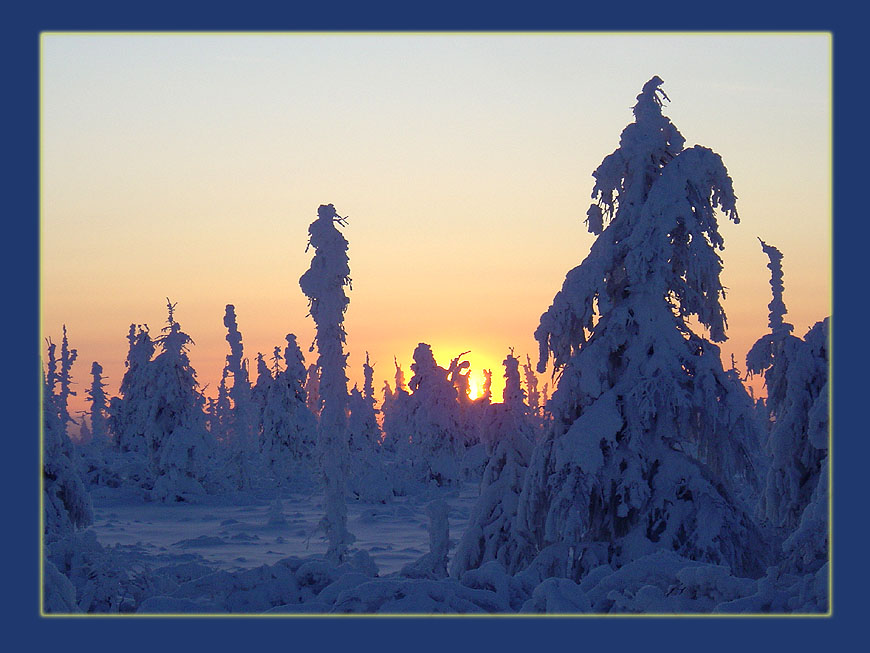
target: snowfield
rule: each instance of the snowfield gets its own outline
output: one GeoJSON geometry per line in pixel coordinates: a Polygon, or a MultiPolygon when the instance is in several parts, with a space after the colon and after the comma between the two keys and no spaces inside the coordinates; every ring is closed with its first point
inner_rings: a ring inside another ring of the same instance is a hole
{"type": "MultiPolygon", "coordinates": [[[[274,563],[285,557],[323,556],[328,548],[324,533],[315,531],[323,513],[322,496],[288,493],[281,495],[285,524],[275,524],[271,509],[275,498],[253,493],[231,497],[204,497],[200,504],[181,503],[175,504],[144,503],[122,493],[105,490],[94,494],[94,522],[91,528],[100,544],[123,552],[129,563],[153,568],[166,565],[195,562],[226,571],[237,571],[274,563]]],[[[377,566],[379,577],[390,576],[429,551],[428,518],[426,514],[427,498],[416,495],[396,498],[389,504],[348,503],[348,528],[357,537],[353,549],[366,551],[377,566]]],[[[441,492],[449,507],[448,515],[452,549],[464,530],[479,490],[474,483],[465,483],[459,491],[441,492]]]]}

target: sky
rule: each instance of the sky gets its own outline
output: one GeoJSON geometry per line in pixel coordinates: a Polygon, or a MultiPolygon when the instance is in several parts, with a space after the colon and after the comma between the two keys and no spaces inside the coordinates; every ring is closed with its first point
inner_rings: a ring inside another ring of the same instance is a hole
{"type": "Polygon", "coordinates": [[[332,203],[347,220],[352,289],[346,319],[349,384],[360,383],[366,351],[374,364],[377,395],[394,373],[394,355],[410,378],[409,364],[417,342],[429,343],[441,365],[468,349],[474,384],[491,368],[496,401],[504,388],[502,361],[511,349],[536,363],[535,327],[569,271],[584,259],[594,239],[583,225],[597,166],[615,148],[643,83],[658,74],[670,99],[664,110],[691,145],[702,144],[720,154],[734,182],[740,225],[721,220],[729,340],[721,345],[725,361],[733,354],[741,371],[750,345],[768,330],[769,270],[757,237],[782,250],[788,319],[799,336],[831,312],[831,36],[825,33],[797,34],[377,34],[42,34],[41,109],[41,334],[59,344],[64,323],[79,357],[72,370],[78,394],[70,404],[82,411],[92,360],[102,364],[109,394],[116,394],[123,374],[129,324],[148,324],[154,335],[166,324],[166,297],[177,303],[176,318],[195,343],[189,355],[207,395],[214,396],[228,349],[223,319],[226,304],[234,304],[251,369],[258,351],[268,356],[288,332],[296,334],[310,364],[314,326],[297,280],[311,264],[306,232],[320,204],[332,203]]]}

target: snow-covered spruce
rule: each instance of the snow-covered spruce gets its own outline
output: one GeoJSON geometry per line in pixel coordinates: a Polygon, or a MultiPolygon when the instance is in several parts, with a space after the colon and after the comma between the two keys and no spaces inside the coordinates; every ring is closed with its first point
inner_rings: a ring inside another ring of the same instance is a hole
{"type": "Polygon", "coordinates": [[[257,412],[252,399],[252,392],[247,361],[244,357],[242,335],[238,328],[235,307],[231,304],[226,304],[223,322],[228,331],[226,339],[230,347],[222,377],[218,407],[219,420],[221,424],[221,436],[224,446],[221,451],[224,459],[221,475],[225,482],[236,490],[244,490],[253,486],[253,477],[257,466],[254,457],[256,445],[257,412]],[[226,381],[232,378],[232,385],[228,386],[226,381]]]}
{"type": "Polygon", "coordinates": [[[315,416],[319,417],[322,409],[322,399],[320,392],[321,370],[315,363],[308,366],[306,374],[305,386],[307,407],[315,416]]]}
{"type": "Polygon", "coordinates": [[[90,489],[99,488],[117,488],[123,486],[139,491],[148,486],[150,476],[144,456],[134,452],[122,452],[118,447],[118,435],[110,430],[110,419],[107,415],[109,403],[105,392],[102,373],[103,368],[95,361],[91,368],[92,381],[86,392],[86,397],[92,408],[82,418],[82,433],[76,448],[80,458],[84,477],[90,489]],[[85,437],[86,417],[90,422],[90,435],[85,437]]]}
{"type": "Polygon", "coordinates": [[[425,487],[431,484],[439,487],[458,483],[460,476],[459,462],[464,448],[460,424],[459,406],[456,389],[448,377],[448,371],[438,365],[428,344],[420,342],[414,351],[412,367],[413,375],[409,383],[410,395],[398,389],[384,406],[384,425],[387,439],[393,443],[399,460],[410,469],[413,481],[425,487]]]}
{"type": "MultiPolygon", "coordinates": [[[[280,348],[276,346],[273,351],[272,368],[268,366],[261,351],[256,354],[256,379],[251,390],[251,400],[255,414],[255,428],[259,438],[258,443],[258,449],[262,451],[262,429],[263,413],[266,402],[266,396],[274,379],[280,372],[280,362],[283,358],[280,353],[280,348]]],[[[207,412],[216,412],[216,400],[209,399],[209,408],[207,412]]]]}
{"type": "Polygon", "coordinates": [[[348,488],[354,497],[365,502],[376,503],[385,503],[393,497],[393,483],[384,464],[380,443],[381,433],[377,423],[373,383],[374,368],[369,363],[368,353],[363,367],[364,381],[362,393],[356,386],[351,390],[348,402],[348,442],[350,454],[349,477],[348,488]]]}
{"type": "Polygon", "coordinates": [[[374,393],[373,388],[373,369],[369,362],[368,352],[363,366],[364,382],[362,393],[356,386],[351,390],[349,402],[349,448],[353,454],[365,456],[376,455],[379,448],[380,432],[377,424],[374,393]]]}
{"type": "Polygon", "coordinates": [[[466,351],[454,358],[448,367],[447,374],[456,391],[458,407],[457,417],[459,434],[458,443],[458,452],[461,459],[462,477],[479,479],[483,471],[483,457],[486,422],[489,407],[491,403],[491,371],[484,370],[485,382],[481,395],[473,400],[470,395],[470,362],[461,359],[471,351],[466,351]]]}
{"type": "Polygon", "coordinates": [[[738,575],[759,576],[766,566],[767,552],[761,533],[731,491],[735,480],[756,483],[749,452],[756,444],[748,397],[737,380],[722,369],[719,348],[690,329],[686,319],[694,315],[715,341],[725,340],[725,315],[719,300],[725,294],[719,279],[723,241],[717,226],[715,208],[737,222],[732,184],[718,154],[700,146],[684,149],[684,138],[662,112],[662,80],[655,77],[645,84],[633,110],[636,121],[623,130],[618,148],[595,170],[594,203],[586,214],[589,230],[598,237],[585,260],[569,273],[534,335],[540,344],[539,372],[543,372],[550,355],[561,378],[548,407],[554,417],[546,437],[534,450],[518,507],[518,528],[514,529],[524,565],[553,543],[569,546],[568,576],[577,579],[602,562],[617,568],[661,548],[676,552],[685,558],[729,566],[738,575]]]}
{"type": "Polygon", "coordinates": [[[58,386],[64,388],[62,381],[64,374],[68,379],[72,364],[67,346],[63,348],[61,361],[56,359],[56,347],[49,338],[47,342],[48,348],[47,369],[43,378],[43,450],[42,459],[43,473],[44,541],[48,543],[70,535],[77,529],[89,525],[93,519],[93,511],[90,498],[77,463],[78,457],[66,432],[66,425],[71,418],[64,404],[64,395],[57,391],[58,386]],[[62,370],[58,372],[59,361],[62,370]]]}
{"type": "MultiPolygon", "coordinates": [[[[80,530],[93,523],[93,510],[91,500],[78,463],[79,457],[66,433],[66,426],[70,418],[65,402],[68,396],[67,390],[71,384],[71,369],[75,356],[69,349],[64,330],[64,344],[59,361],[56,356],[56,347],[49,338],[47,366],[43,379],[42,430],[43,554],[44,567],[43,586],[43,609],[51,613],[70,613],[88,611],[93,605],[85,597],[80,602],[77,586],[69,579],[71,568],[62,552],[92,548],[83,546],[88,540],[81,538],[80,530]]],[[[95,572],[88,575],[95,578],[99,575],[95,572]]]]}
{"type": "Polygon", "coordinates": [[[277,369],[279,355],[277,346],[275,354],[275,368],[271,374],[265,368],[258,381],[257,388],[263,392],[261,420],[260,449],[265,467],[272,481],[279,486],[287,485],[296,477],[309,477],[314,460],[313,454],[317,437],[317,424],[315,416],[308,409],[304,387],[306,371],[302,354],[294,334],[287,334],[285,338],[286,344],[283,355],[285,366],[284,370],[277,369]]]}
{"type": "Polygon", "coordinates": [[[104,388],[102,372],[103,368],[98,362],[94,361],[91,368],[92,382],[86,393],[87,401],[92,405],[89,412],[92,440],[99,446],[106,446],[111,444],[110,433],[109,435],[107,414],[108,400],[104,388]]]}
{"type": "Polygon", "coordinates": [[[519,361],[511,352],[504,361],[506,381],[502,403],[489,406],[485,429],[488,460],[480,487],[480,496],[471,514],[469,522],[451,561],[451,576],[459,578],[468,570],[477,568],[487,562],[495,560],[510,573],[516,571],[518,564],[518,543],[512,536],[515,526],[517,507],[536,434],[535,425],[520,384],[519,361]]]}
{"type": "Polygon", "coordinates": [[[129,348],[125,363],[126,371],[121,381],[119,397],[113,397],[110,401],[109,414],[109,426],[115,437],[116,448],[123,453],[138,453],[145,462],[148,456],[148,447],[145,434],[147,422],[146,402],[154,389],[149,386],[147,369],[154,353],[155,347],[147,326],[131,324],[127,336],[129,348]]]}
{"type": "Polygon", "coordinates": [[[70,423],[75,422],[69,413],[69,397],[78,394],[72,390],[71,370],[72,366],[77,358],[77,349],[69,349],[69,344],[66,325],[63,325],[63,336],[61,346],[60,371],[57,377],[57,382],[59,387],[57,403],[58,409],[65,428],[70,423]]]}
{"type": "Polygon", "coordinates": [[[746,360],[749,372],[755,374],[763,373],[768,394],[766,403],[771,424],[767,444],[771,460],[760,504],[760,513],[763,519],[786,535],[796,528],[816,486],[826,460],[828,443],[827,401],[828,321],[818,322],[807,334],[803,340],[791,334],[793,326],[785,321],[786,308],[783,298],[782,254],[776,248],[761,241],[764,252],[769,256],[773,299],[770,304],[769,333],[759,339],[748,352],[746,360]]]}
{"type": "Polygon", "coordinates": [[[816,323],[801,340],[791,334],[793,327],[784,320],[786,309],[783,299],[782,253],[762,241],[762,248],[769,257],[773,298],[770,304],[769,333],[758,340],[747,354],[747,367],[750,373],[763,373],[768,392],[767,407],[770,429],[766,448],[771,458],[764,489],[759,504],[760,517],[772,527],[782,540],[782,557],[776,566],[770,568],[755,594],[729,605],[729,609],[749,611],[825,612],[828,607],[829,554],[828,473],[828,387],[829,318],[816,323]]]}
{"type": "Polygon", "coordinates": [[[213,454],[213,442],[205,427],[204,400],[187,354],[188,347],[193,341],[181,328],[174,316],[175,305],[167,300],[168,318],[162,334],[155,340],[160,352],[145,369],[144,384],[153,390],[139,408],[144,413],[145,435],[155,479],[151,494],[153,499],[167,502],[188,500],[196,495],[205,493],[210,461],[213,454]]]}
{"type": "Polygon", "coordinates": [[[405,454],[408,435],[405,431],[406,425],[404,424],[408,393],[403,370],[394,355],[395,376],[394,374],[395,390],[391,389],[389,382],[385,381],[383,391],[383,400],[381,406],[383,435],[382,450],[391,454],[395,454],[400,451],[405,454]]]}
{"type": "Polygon", "coordinates": [[[531,361],[530,356],[526,353],[526,363],[522,364],[523,370],[523,375],[527,390],[526,389],[528,407],[533,415],[537,416],[542,408],[541,403],[541,394],[538,390],[538,379],[534,371],[531,361]]]}
{"type": "MultiPolygon", "coordinates": [[[[798,524],[791,532],[783,544],[787,569],[800,574],[819,573],[829,558],[828,525],[828,462],[829,420],[827,368],[828,356],[829,318],[812,327],[804,337],[804,360],[813,362],[802,367],[804,373],[811,372],[803,378],[805,391],[809,387],[813,393],[807,416],[806,435],[810,445],[825,456],[810,471],[811,477],[803,484],[813,486],[808,501],[803,506],[798,524]],[[819,375],[823,376],[824,382],[817,385],[819,375]]],[[[827,582],[825,582],[823,596],[827,596],[827,582]]],[[[790,416],[784,415],[783,422],[787,423],[790,416]]],[[[797,369],[791,372],[796,376],[797,369]]]]}
{"type": "Polygon", "coordinates": [[[309,246],[316,250],[309,269],[300,277],[300,286],[310,303],[310,313],[316,325],[317,365],[320,370],[319,391],[322,403],[318,427],[318,447],[325,489],[325,514],[321,523],[328,540],[327,558],[342,562],[355,538],[347,529],[347,513],[345,498],[348,448],[347,439],[347,397],[346,356],[343,351],[346,338],[343,321],[349,301],[344,289],[351,284],[349,274],[348,243],[335,225],[345,225],[345,219],[338,215],[333,204],[318,207],[318,218],[309,226],[309,246]]]}

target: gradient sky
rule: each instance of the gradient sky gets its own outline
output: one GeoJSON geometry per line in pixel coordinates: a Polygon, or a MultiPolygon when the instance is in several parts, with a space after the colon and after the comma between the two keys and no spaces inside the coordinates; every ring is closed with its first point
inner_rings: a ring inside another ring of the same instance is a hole
{"type": "Polygon", "coordinates": [[[718,151],[733,178],[741,224],[721,224],[729,340],[722,347],[725,359],[734,353],[742,370],[749,345],[767,331],[768,269],[757,236],[783,251],[787,308],[797,336],[831,312],[830,36],[826,34],[455,34],[97,35],[48,33],[42,40],[42,334],[59,343],[64,322],[80,357],[72,369],[79,393],[72,407],[81,410],[92,360],[102,363],[113,395],[123,374],[129,323],[147,323],[155,335],[166,321],[166,296],[178,303],[176,317],[195,342],[190,359],[207,394],[213,396],[228,349],[222,320],[226,303],[234,303],[247,357],[270,353],[292,331],[306,351],[315,331],[297,280],[308,269],[307,229],[321,203],[331,203],[346,217],[353,291],[346,319],[351,384],[362,381],[361,366],[368,349],[375,366],[376,390],[394,376],[394,354],[406,370],[417,342],[429,342],[442,366],[467,349],[478,382],[481,368],[493,368],[495,399],[501,400],[503,359],[510,348],[537,359],[533,332],[569,270],[583,260],[593,240],[583,225],[592,187],[591,173],[616,146],[643,83],[658,74],[671,101],[664,110],[688,141],[718,151]]]}

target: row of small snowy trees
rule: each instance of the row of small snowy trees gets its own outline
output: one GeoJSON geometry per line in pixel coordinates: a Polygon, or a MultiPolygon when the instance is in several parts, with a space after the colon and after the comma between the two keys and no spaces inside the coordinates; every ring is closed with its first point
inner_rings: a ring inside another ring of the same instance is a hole
{"type": "MultiPolygon", "coordinates": [[[[224,315],[230,351],[218,395],[206,408],[186,353],[191,339],[180,330],[170,302],[168,325],[153,342],[146,328],[131,326],[129,356],[120,396],[107,403],[96,363],[89,397],[99,418],[91,417],[94,434],[109,434],[117,452],[142,456],[141,475],[156,499],[175,500],[214,489],[218,478],[239,490],[250,486],[258,468],[282,483],[306,466],[323,484],[328,560],[345,561],[355,540],[347,527],[347,496],[382,502],[410,487],[453,486],[479,452],[480,496],[451,561],[449,574],[465,583],[502,583],[531,610],[556,605],[580,610],[677,611],[693,607],[731,611],[825,611],[827,604],[828,544],[828,320],[818,323],[801,340],[785,320],[780,252],[762,241],[771,272],[770,330],[747,354],[747,370],[765,375],[767,402],[752,402],[735,369],[724,370],[717,344],[725,339],[718,214],[738,223],[733,184],[719,156],[703,146],[685,147],[685,140],[663,112],[662,80],[655,76],[643,87],[618,147],[597,169],[587,225],[597,238],[584,262],[570,271],[534,334],[540,346],[538,373],[551,361],[558,385],[544,412],[528,357],[522,389],[519,360],[511,352],[504,361],[506,384],[502,403],[492,403],[488,380],[483,396],[473,402],[468,395],[468,364],[459,356],[443,369],[424,342],[415,349],[409,384],[396,363],[395,389],[386,384],[379,429],[371,365],[366,357],[363,389],[347,390],[344,317],[350,283],[346,241],[337,227],[345,224],[332,205],[322,205],[308,232],[316,255],[300,281],[316,325],[317,364],[306,370],[295,337],[288,335],[283,355],[276,346],[271,370],[259,354],[256,384],[251,384],[233,306],[224,315]],[[694,319],[707,333],[692,329],[694,319]]],[[[66,430],[71,367],[76,355],[64,338],[60,361],[51,342],[46,379],[46,528],[57,534],[89,521],[87,494],[75,476],[66,430]]],[[[447,574],[446,507],[432,504],[432,552],[406,572],[414,577],[443,579],[447,574]]]]}
{"type": "MultiPolygon", "coordinates": [[[[66,353],[61,371],[52,371],[56,388],[45,395],[58,407],[66,433],[78,433],[76,451],[83,456],[84,474],[91,486],[128,486],[148,490],[151,499],[173,501],[189,499],[197,495],[308,483],[317,475],[324,445],[318,450],[318,427],[323,421],[327,403],[321,361],[307,369],[294,334],[287,334],[285,348],[274,348],[270,366],[258,353],[256,383],[251,383],[233,305],[227,305],[224,319],[230,348],[215,398],[204,397],[188,356],[192,341],[175,318],[175,305],[168,302],[168,320],[161,336],[153,339],[146,325],[130,325],[126,368],[117,397],[107,396],[101,366],[95,362],[86,395],[91,407],[77,427],[67,408],[73,382],[70,372],[77,352],[66,353]]],[[[486,448],[497,436],[500,418],[487,384],[481,398],[469,398],[468,365],[458,356],[447,369],[437,364],[428,345],[421,343],[415,351],[410,386],[406,385],[401,367],[396,364],[396,391],[386,382],[383,403],[378,407],[374,391],[374,369],[367,357],[363,366],[364,386],[339,393],[346,422],[341,428],[347,449],[343,467],[351,496],[365,501],[384,502],[395,494],[404,494],[430,486],[450,486],[481,474],[486,463],[486,448]]],[[[529,409],[531,421],[539,430],[545,419],[540,409],[529,409]]],[[[536,392],[535,375],[526,375],[530,394],[536,392]]],[[[54,366],[55,345],[50,344],[50,366],[54,366]]],[[[64,353],[69,347],[64,331],[64,353]]]]}

